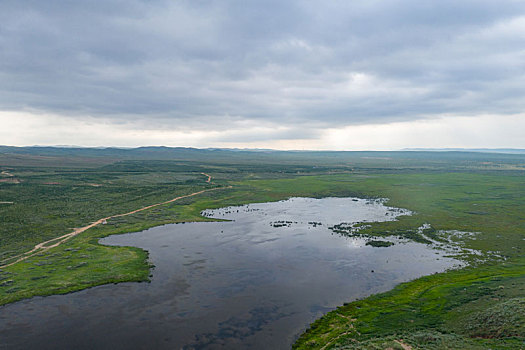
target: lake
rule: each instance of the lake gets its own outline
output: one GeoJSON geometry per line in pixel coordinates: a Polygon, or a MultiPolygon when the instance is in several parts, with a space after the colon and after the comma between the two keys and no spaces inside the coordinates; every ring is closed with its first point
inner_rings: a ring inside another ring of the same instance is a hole
{"type": "Polygon", "coordinates": [[[66,295],[33,298],[0,308],[0,339],[2,348],[50,349],[289,349],[295,338],[317,318],[344,303],[392,288],[402,282],[460,265],[458,260],[444,256],[446,251],[436,250],[427,245],[403,240],[389,240],[396,244],[388,247],[374,247],[366,245],[367,239],[342,236],[329,229],[335,225],[394,220],[401,215],[410,215],[410,211],[386,206],[383,201],[352,198],[292,198],[286,201],[253,204],[205,211],[202,215],[232,221],[174,224],[157,227],[141,232],[108,237],[100,241],[104,244],[140,247],[148,250],[153,264],[151,283],[126,283],[96,287],[66,295]]]}

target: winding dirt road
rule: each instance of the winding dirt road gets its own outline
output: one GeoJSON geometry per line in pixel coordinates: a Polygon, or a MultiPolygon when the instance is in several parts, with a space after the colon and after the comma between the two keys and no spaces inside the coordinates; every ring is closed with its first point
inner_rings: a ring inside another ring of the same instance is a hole
{"type": "Polygon", "coordinates": [[[205,181],[208,183],[212,182],[211,181],[211,176],[209,174],[202,172],[201,174],[208,177],[209,178],[205,181]]]}
{"type": "MultiPolygon", "coordinates": [[[[177,197],[167,201],[151,205],[122,214],[118,214],[102,218],[86,226],[79,228],[77,228],[73,231],[69,233],[38,244],[31,250],[13,257],[4,260],[0,263],[11,260],[16,259],[16,260],[8,264],[0,266],[0,269],[10,266],[27,259],[37,254],[58,246],[81,233],[91,228],[101,224],[113,218],[126,216],[162,205],[167,204],[186,198],[198,195],[205,192],[214,191],[220,189],[231,188],[231,186],[226,187],[220,187],[198,191],[190,194],[177,197]]],[[[201,173],[208,177],[208,184],[211,180],[211,176],[207,174],[201,173]]]]}

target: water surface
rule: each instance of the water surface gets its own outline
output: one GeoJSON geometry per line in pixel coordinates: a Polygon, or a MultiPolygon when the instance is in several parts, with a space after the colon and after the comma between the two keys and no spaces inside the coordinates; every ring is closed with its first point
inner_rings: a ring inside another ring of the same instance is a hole
{"type": "Polygon", "coordinates": [[[177,349],[288,349],[298,335],[314,320],[339,305],[374,293],[388,290],[398,283],[450,268],[458,262],[423,244],[401,241],[390,247],[376,248],[365,245],[366,239],[341,237],[328,229],[335,224],[394,220],[397,216],[411,214],[405,210],[387,207],[382,202],[353,198],[293,198],[286,201],[256,204],[205,211],[204,215],[234,221],[224,222],[190,223],[157,227],[142,232],[109,237],[100,241],[105,244],[138,246],[149,251],[151,261],[155,266],[151,283],[128,283],[102,286],[66,295],[34,298],[0,308],[0,335],[2,348],[57,349],[150,349],[154,348],[177,349]]]}

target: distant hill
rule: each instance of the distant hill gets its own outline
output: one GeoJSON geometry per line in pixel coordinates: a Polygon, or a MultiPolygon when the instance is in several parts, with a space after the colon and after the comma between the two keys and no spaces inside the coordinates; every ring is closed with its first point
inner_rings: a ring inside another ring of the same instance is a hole
{"type": "Polygon", "coordinates": [[[164,161],[195,162],[220,164],[224,163],[233,164],[286,164],[324,166],[357,166],[365,168],[395,167],[412,167],[423,164],[427,166],[441,166],[451,161],[465,165],[473,163],[500,163],[515,164],[521,167],[525,164],[525,150],[455,149],[408,149],[400,151],[284,151],[261,149],[228,149],[214,148],[204,149],[176,147],[100,148],[36,146],[26,147],[0,146],[0,165],[11,166],[19,165],[44,166],[49,163],[58,166],[98,166],[123,161],[154,160],[164,161]]]}
{"type": "Polygon", "coordinates": [[[416,151],[439,152],[472,152],[493,153],[516,154],[525,154],[525,149],[501,148],[406,148],[401,151],[416,151]]]}

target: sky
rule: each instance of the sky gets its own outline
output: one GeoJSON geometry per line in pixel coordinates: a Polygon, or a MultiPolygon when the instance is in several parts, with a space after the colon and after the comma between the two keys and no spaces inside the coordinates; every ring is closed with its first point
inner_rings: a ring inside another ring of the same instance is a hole
{"type": "Polygon", "coordinates": [[[109,0],[99,1],[51,0],[1,0],[0,5],[0,145],[23,145],[133,146],[156,145],[172,146],[336,150],[390,150],[419,147],[438,148],[525,148],[525,1],[519,0],[396,0],[315,1],[311,0],[269,0],[265,1],[233,0],[109,0]]]}

